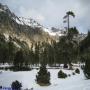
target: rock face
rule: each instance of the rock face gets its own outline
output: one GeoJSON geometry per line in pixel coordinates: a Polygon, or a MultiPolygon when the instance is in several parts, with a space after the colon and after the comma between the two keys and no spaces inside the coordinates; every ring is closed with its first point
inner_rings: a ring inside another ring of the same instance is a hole
{"type": "Polygon", "coordinates": [[[14,13],[11,12],[9,8],[5,5],[0,4],[0,33],[4,35],[7,41],[9,40],[9,37],[12,38],[13,42],[19,47],[20,45],[16,42],[18,41],[22,42],[29,47],[30,47],[32,43],[41,42],[45,42],[50,43],[54,40],[52,36],[49,34],[47,29],[34,20],[30,18],[30,19],[25,18],[21,17],[17,17],[14,13]]]}

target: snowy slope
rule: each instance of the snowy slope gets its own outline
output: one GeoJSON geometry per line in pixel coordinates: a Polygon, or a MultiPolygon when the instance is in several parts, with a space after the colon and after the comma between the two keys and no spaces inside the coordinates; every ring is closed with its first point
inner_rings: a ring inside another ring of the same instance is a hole
{"type": "Polygon", "coordinates": [[[61,31],[59,31],[53,32],[51,29],[47,28],[40,24],[38,22],[31,18],[18,17],[14,17],[16,18],[13,18],[18,24],[30,26],[33,28],[37,27],[42,29],[42,30],[46,32],[50,35],[53,36],[57,36],[55,35],[61,36],[65,34],[61,33],[61,31]]]}
{"type": "Polygon", "coordinates": [[[46,32],[50,35],[55,36],[57,33],[51,31],[53,30],[46,28],[33,19],[29,18],[19,17],[20,18],[15,18],[16,22],[19,24],[30,26],[34,28],[37,27],[41,28],[42,30],[46,32]]]}
{"type": "Polygon", "coordinates": [[[53,32],[52,30],[48,28],[42,27],[42,28],[44,31],[49,33],[49,35],[54,36],[61,36],[66,35],[60,31],[53,32]]]}
{"type": "MultiPolygon", "coordinates": [[[[36,85],[35,79],[36,73],[37,75],[38,70],[34,70],[26,72],[9,72],[11,71],[4,72],[1,74],[0,75],[0,85],[6,86],[9,87],[11,85],[12,81],[18,80],[23,84],[23,88],[27,88],[31,89],[29,88],[34,88],[34,90],[90,90],[90,80],[85,80],[85,78],[81,69],[81,73],[79,76],[78,74],[74,76],[72,75],[72,76],[65,79],[59,79],[57,78],[57,74],[59,70],[60,69],[49,69],[49,70],[51,74],[51,85],[49,86],[44,86],[42,87],[37,84],[36,85]]],[[[68,74],[72,74],[72,73],[73,71],[68,70],[64,70],[64,72],[66,72],[68,74]]]]}
{"type": "Polygon", "coordinates": [[[19,24],[25,25],[33,27],[42,27],[40,24],[33,19],[29,18],[20,17],[16,18],[16,22],[19,24]]]}
{"type": "Polygon", "coordinates": [[[16,19],[13,18],[17,23],[23,25],[31,26],[33,28],[37,27],[42,29],[42,30],[46,32],[50,35],[54,36],[58,34],[59,34],[61,33],[52,32],[52,30],[47,28],[46,28],[38,23],[38,22],[33,19],[29,18],[20,17],[18,18],[14,18],[16,19]]]}

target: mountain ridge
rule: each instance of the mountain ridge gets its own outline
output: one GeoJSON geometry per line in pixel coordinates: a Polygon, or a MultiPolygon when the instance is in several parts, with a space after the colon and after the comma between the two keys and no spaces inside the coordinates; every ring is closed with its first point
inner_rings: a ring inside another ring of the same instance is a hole
{"type": "Polygon", "coordinates": [[[4,35],[9,37],[9,36],[13,38],[13,39],[16,38],[21,41],[23,41],[27,43],[29,47],[30,47],[32,43],[41,42],[52,43],[50,42],[56,39],[52,36],[50,34],[49,36],[48,30],[41,25],[39,23],[32,19],[28,19],[27,21],[27,19],[22,17],[21,19],[21,17],[17,17],[14,13],[12,13],[8,7],[8,6],[0,4],[0,27],[1,25],[0,29],[0,33],[3,33],[4,35]]]}

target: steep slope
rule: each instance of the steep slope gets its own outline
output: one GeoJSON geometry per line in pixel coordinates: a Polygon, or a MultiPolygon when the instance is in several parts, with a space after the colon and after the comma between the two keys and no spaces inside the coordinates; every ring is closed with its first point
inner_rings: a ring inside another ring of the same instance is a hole
{"type": "Polygon", "coordinates": [[[30,47],[32,43],[41,42],[45,42],[49,43],[53,40],[52,36],[49,35],[47,31],[45,31],[45,28],[34,20],[33,19],[29,19],[18,17],[13,13],[9,10],[9,8],[5,5],[0,4],[0,33],[4,34],[8,41],[9,36],[14,40],[16,39],[22,42],[24,42],[30,47]]]}

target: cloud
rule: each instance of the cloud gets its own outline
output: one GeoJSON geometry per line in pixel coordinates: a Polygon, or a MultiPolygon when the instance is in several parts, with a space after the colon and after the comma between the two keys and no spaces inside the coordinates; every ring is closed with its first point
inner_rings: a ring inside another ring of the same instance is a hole
{"type": "Polygon", "coordinates": [[[77,26],[77,27],[81,32],[85,32],[85,34],[90,27],[89,22],[90,24],[90,12],[89,14],[90,10],[90,0],[0,0],[0,2],[4,3],[2,4],[7,4],[12,11],[15,12],[16,15],[26,17],[32,17],[32,18],[37,20],[38,22],[47,27],[53,27],[51,26],[58,27],[63,27],[66,25],[64,24],[63,23],[63,17],[66,13],[67,11],[72,10],[75,14],[76,15],[75,19],[71,18],[70,19],[71,23],[70,21],[70,26],[77,26]]]}
{"type": "Polygon", "coordinates": [[[34,9],[26,9],[27,8],[21,7],[19,8],[19,13],[18,16],[26,17],[26,18],[32,18],[38,21],[38,22],[44,22],[45,18],[42,14],[34,9]],[[27,12],[26,11],[27,11],[27,12]],[[25,13],[26,12],[26,13],[25,13]]]}
{"type": "Polygon", "coordinates": [[[40,15],[37,15],[36,17],[36,21],[37,20],[41,22],[45,20],[44,16],[40,15]]]}
{"type": "Polygon", "coordinates": [[[90,10],[90,0],[78,0],[78,2],[80,5],[79,19],[78,20],[79,24],[78,22],[79,27],[80,27],[84,28],[82,30],[83,32],[87,32],[90,28],[90,23],[89,25],[90,21],[90,12],[89,14],[90,10]]]}
{"type": "Polygon", "coordinates": [[[90,0],[79,0],[80,3],[85,6],[90,5],[90,0]]]}

